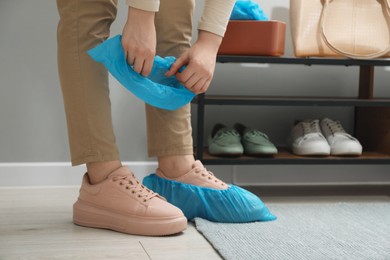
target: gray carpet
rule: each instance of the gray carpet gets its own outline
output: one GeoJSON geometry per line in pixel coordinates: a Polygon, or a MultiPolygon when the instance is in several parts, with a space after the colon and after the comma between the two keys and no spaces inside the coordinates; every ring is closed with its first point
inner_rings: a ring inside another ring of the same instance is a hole
{"type": "Polygon", "coordinates": [[[364,260],[390,260],[390,203],[383,202],[365,203],[350,203],[289,203],[284,205],[277,203],[267,205],[278,218],[275,222],[260,222],[244,224],[235,224],[215,223],[199,218],[195,219],[196,227],[220,254],[223,258],[228,260],[273,259],[277,260],[306,259],[314,260],[327,259],[364,260]]]}

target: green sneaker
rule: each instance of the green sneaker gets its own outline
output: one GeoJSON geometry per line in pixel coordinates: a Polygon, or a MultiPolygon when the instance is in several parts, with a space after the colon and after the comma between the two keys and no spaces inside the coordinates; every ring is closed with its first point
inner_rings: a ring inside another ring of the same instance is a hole
{"type": "Polygon", "coordinates": [[[208,140],[208,150],[211,155],[224,156],[239,156],[243,154],[244,149],[240,141],[240,136],[238,132],[233,128],[229,128],[222,124],[216,124],[214,127],[208,140]]]}
{"type": "Polygon", "coordinates": [[[239,123],[235,123],[234,127],[241,136],[241,140],[244,147],[245,154],[250,155],[273,155],[277,153],[277,149],[273,143],[271,142],[266,134],[256,129],[247,127],[244,125],[239,123]]]}

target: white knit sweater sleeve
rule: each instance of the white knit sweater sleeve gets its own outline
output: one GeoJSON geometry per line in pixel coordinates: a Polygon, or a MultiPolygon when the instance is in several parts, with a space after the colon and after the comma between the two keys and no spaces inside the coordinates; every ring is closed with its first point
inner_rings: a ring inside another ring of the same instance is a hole
{"type": "MultiPolygon", "coordinates": [[[[230,17],[233,8],[236,0],[204,0],[204,5],[203,12],[201,18],[199,22],[198,29],[211,32],[221,36],[223,36],[226,30],[226,27],[230,17]]],[[[156,12],[159,10],[160,0],[126,0],[126,4],[132,7],[143,10],[156,12]]]]}
{"type": "MultiPolygon", "coordinates": [[[[159,8],[160,2],[159,0],[126,0],[126,4],[132,7],[146,11],[158,12],[159,8]]],[[[181,0],[177,0],[179,1],[181,0]]]]}
{"type": "Polygon", "coordinates": [[[235,3],[235,0],[204,0],[204,6],[203,13],[199,22],[198,29],[211,32],[223,37],[226,30],[227,24],[231,15],[231,13],[235,3]]]}

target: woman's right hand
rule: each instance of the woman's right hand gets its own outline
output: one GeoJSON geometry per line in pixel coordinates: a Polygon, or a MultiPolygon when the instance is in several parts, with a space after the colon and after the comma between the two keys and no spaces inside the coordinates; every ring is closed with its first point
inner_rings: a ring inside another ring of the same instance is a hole
{"type": "Polygon", "coordinates": [[[150,74],[153,64],[154,57],[156,52],[156,32],[154,22],[155,13],[134,8],[129,7],[128,18],[124,27],[122,35],[122,43],[128,64],[133,66],[134,71],[144,76],[148,76],[150,74]]]}

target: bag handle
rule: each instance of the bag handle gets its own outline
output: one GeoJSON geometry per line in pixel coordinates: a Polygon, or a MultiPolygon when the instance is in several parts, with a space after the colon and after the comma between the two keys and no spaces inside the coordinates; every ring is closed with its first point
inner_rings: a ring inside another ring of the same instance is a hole
{"type": "MultiPolygon", "coordinates": [[[[330,2],[334,1],[332,0],[323,0],[323,2],[324,2],[320,20],[320,25],[321,35],[324,41],[330,49],[336,53],[340,54],[340,55],[356,59],[371,59],[378,58],[390,52],[390,40],[387,48],[380,50],[381,51],[366,54],[362,54],[350,52],[342,50],[333,44],[331,42],[328,38],[325,32],[324,24],[328,14],[327,8],[329,7],[330,2]]],[[[385,18],[387,21],[388,26],[390,23],[390,0],[382,0],[383,3],[382,8],[385,8],[385,14],[386,12],[385,18]]]]}

